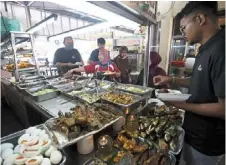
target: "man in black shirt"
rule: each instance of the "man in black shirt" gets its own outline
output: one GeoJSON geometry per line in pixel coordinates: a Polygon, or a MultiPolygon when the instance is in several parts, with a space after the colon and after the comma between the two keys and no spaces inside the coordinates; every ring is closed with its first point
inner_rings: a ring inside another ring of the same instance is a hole
{"type": "Polygon", "coordinates": [[[60,48],[56,50],[54,57],[53,63],[58,69],[59,74],[62,75],[66,73],[73,68],[75,68],[79,66],[84,64],[81,56],[78,50],[76,49],[74,49],[74,45],[72,37],[65,37],[64,39],[64,43],[65,47],[64,48],[60,48]]]}
{"type": "Polygon", "coordinates": [[[183,150],[183,155],[186,165],[217,165],[223,159],[225,152],[225,31],[220,29],[217,19],[217,1],[201,2],[203,1],[194,1],[188,3],[179,14],[180,18],[181,31],[188,43],[192,45],[197,43],[201,44],[194,66],[191,78],[184,79],[172,77],[156,76],[153,81],[157,84],[168,84],[170,83],[189,88],[189,92],[192,96],[185,102],[169,102],[173,105],[186,111],[184,123],[185,135],[185,144],[183,150]]]}
{"type": "Polygon", "coordinates": [[[97,41],[98,48],[92,51],[92,52],[89,59],[89,63],[96,62],[100,61],[99,60],[98,56],[99,54],[99,49],[104,49],[105,48],[105,44],[106,42],[104,38],[98,38],[97,41]]]}

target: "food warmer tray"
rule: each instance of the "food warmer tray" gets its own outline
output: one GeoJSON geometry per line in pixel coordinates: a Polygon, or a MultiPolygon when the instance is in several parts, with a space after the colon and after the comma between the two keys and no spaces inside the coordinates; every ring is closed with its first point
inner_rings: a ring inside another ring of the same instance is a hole
{"type": "Polygon", "coordinates": [[[174,151],[170,150],[169,153],[171,154],[178,155],[181,151],[183,147],[184,141],[185,133],[184,129],[179,126],[177,126],[177,130],[179,131],[180,135],[178,141],[179,141],[178,146],[176,151],[174,151]]]}
{"type": "Polygon", "coordinates": [[[35,81],[45,80],[45,77],[43,76],[39,76],[35,75],[37,76],[29,76],[25,77],[21,76],[21,79],[20,77],[21,82],[28,83],[37,82],[35,81]]]}
{"type": "Polygon", "coordinates": [[[129,104],[124,104],[116,103],[112,101],[109,100],[102,95],[101,100],[102,100],[109,103],[116,105],[120,107],[126,108],[131,107],[137,103],[138,103],[145,99],[146,98],[144,98],[140,96],[125,92],[121,91],[120,91],[114,90],[116,91],[107,92],[110,93],[112,92],[117,94],[121,93],[119,94],[125,94],[133,96],[135,100],[134,101],[133,103],[129,104]]]}
{"type": "Polygon", "coordinates": [[[114,120],[113,120],[109,123],[105,125],[101,128],[97,130],[92,131],[88,133],[82,135],[76,138],[70,140],[64,135],[63,134],[56,131],[52,131],[52,129],[51,129],[53,126],[55,118],[52,118],[46,121],[45,124],[46,128],[47,128],[51,138],[52,138],[52,144],[57,148],[61,149],[67,146],[69,146],[76,143],[77,142],[82,139],[87,137],[91,135],[93,135],[99,132],[108,127],[116,122],[120,119],[122,118],[120,117],[119,117],[114,120]]]}
{"type": "MultiPolygon", "coordinates": [[[[110,87],[110,86],[114,84],[114,82],[102,80],[96,80],[98,84],[98,86],[99,86],[104,89],[106,89],[110,87]],[[103,85],[100,84],[103,83],[103,85]]],[[[95,84],[94,80],[92,81],[87,85],[90,86],[88,87],[95,88],[95,84]]]]}
{"type": "MultiPolygon", "coordinates": [[[[15,146],[16,146],[19,138],[21,136],[24,134],[25,134],[26,130],[26,129],[21,131],[5,136],[1,138],[0,137],[1,144],[6,143],[11,143],[15,146]]],[[[35,126],[36,128],[45,130],[48,135],[50,138],[51,140],[51,138],[50,134],[48,130],[44,124],[39,125],[35,126]]],[[[62,149],[61,152],[63,156],[63,158],[60,164],[57,165],[64,165],[66,161],[66,157],[64,152],[62,149]]]]}
{"type": "Polygon", "coordinates": [[[22,91],[28,88],[29,88],[40,85],[48,85],[48,83],[42,80],[39,81],[38,81],[27,83],[20,83],[16,85],[16,88],[20,91],[22,91]]]}
{"type": "Polygon", "coordinates": [[[42,95],[38,95],[38,96],[33,95],[34,92],[38,92],[39,90],[48,89],[46,88],[51,89],[55,89],[51,86],[47,85],[48,86],[43,85],[43,86],[36,87],[27,89],[25,91],[26,94],[34,100],[38,102],[46,101],[47,100],[57,97],[60,93],[59,91],[55,91],[47,93],[42,95]]]}
{"type": "Polygon", "coordinates": [[[92,101],[88,101],[81,97],[81,94],[85,94],[83,93],[89,94],[97,94],[97,93],[96,89],[90,89],[90,90],[82,92],[82,93],[79,93],[75,95],[73,95],[81,101],[87,103],[92,104],[96,102],[101,100],[101,96],[99,95],[102,95],[107,92],[106,90],[102,89],[98,89],[99,94],[98,94],[97,98],[98,97],[96,100],[92,101]]]}
{"type": "Polygon", "coordinates": [[[60,91],[60,92],[64,92],[67,93],[69,91],[73,90],[82,89],[82,85],[77,83],[67,83],[69,84],[65,84],[58,86],[53,86],[53,88],[54,88],[60,91]]]}
{"type": "MultiPolygon", "coordinates": [[[[177,149],[176,151],[169,150],[168,154],[169,152],[169,154],[178,155],[181,151],[183,147],[184,142],[185,132],[183,128],[179,126],[176,126],[177,130],[178,130],[180,135],[179,134],[177,149]]],[[[147,140],[141,137],[139,137],[139,141],[140,140],[147,143],[148,145],[150,141],[151,142],[150,140],[147,140]]]]}
{"type": "MultiPolygon", "coordinates": [[[[98,163],[100,163],[100,165],[108,165],[100,159],[99,158],[94,157],[85,162],[83,165],[97,165],[95,162],[98,161],[98,163]]],[[[98,165],[99,165],[99,164],[98,165]]]]}
{"type": "MultiPolygon", "coordinates": [[[[153,103],[156,103],[157,106],[161,106],[166,104],[165,103],[158,99],[154,99],[152,98],[148,100],[148,103],[149,105],[153,103]]],[[[185,111],[181,109],[178,109],[178,111],[179,111],[182,118],[182,122],[180,126],[182,126],[184,122],[185,115],[185,111]]],[[[147,116],[150,111],[149,109],[149,111],[145,111],[145,108],[141,113],[141,115],[147,116]]],[[[165,110],[170,111],[168,107],[167,108],[167,109],[165,110]]]]}
{"type": "Polygon", "coordinates": [[[116,87],[117,90],[119,90],[123,91],[137,95],[148,97],[151,97],[152,93],[154,90],[153,88],[149,88],[147,87],[141,86],[130,84],[118,84],[116,87]],[[132,87],[137,88],[143,90],[145,91],[143,92],[137,92],[129,90],[128,87],[132,87]]]}
{"type": "MultiPolygon", "coordinates": [[[[75,95],[77,94],[72,95],[68,94],[73,91],[78,91],[77,95],[78,94],[81,93],[82,91],[83,93],[82,88],[75,88],[70,90],[64,91],[62,92],[61,90],[61,94],[73,100],[76,100],[77,98],[75,95]]],[[[83,89],[84,91],[84,92],[89,90],[92,89],[87,87],[83,89]]]]}
{"type": "Polygon", "coordinates": [[[61,80],[50,82],[51,85],[58,88],[58,87],[62,87],[62,86],[73,83],[73,81],[71,80],[65,79],[61,79],[61,80]]]}
{"type": "MultiPolygon", "coordinates": [[[[95,80],[96,80],[99,85],[99,83],[101,80],[100,80],[94,79],[90,80],[91,79],[87,79],[78,81],[76,82],[83,85],[83,86],[86,85],[86,87],[95,88],[95,80]]],[[[110,85],[111,82],[107,81],[102,80],[103,81],[103,82],[107,83],[105,82],[109,83],[106,85],[110,85]]]]}

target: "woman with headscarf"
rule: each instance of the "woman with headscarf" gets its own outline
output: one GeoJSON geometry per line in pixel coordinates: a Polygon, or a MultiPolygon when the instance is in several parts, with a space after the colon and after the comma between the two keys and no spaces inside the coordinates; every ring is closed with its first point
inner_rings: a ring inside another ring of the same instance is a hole
{"type": "Polygon", "coordinates": [[[99,54],[98,57],[99,61],[91,63],[91,64],[78,68],[73,69],[69,71],[64,75],[67,76],[68,76],[74,73],[80,72],[84,72],[88,74],[91,73],[92,73],[96,74],[96,78],[99,79],[101,79],[105,77],[107,80],[111,80],[113,77],[117,77],[117,78],[121,76],[121,72],[120,71],[115,63],[111,61],[110,56],[110,55],[109,51],[103,48],[99,50],[99,54]]]}
{"type": "Polygon", "coordinates": [[[122,46],[119,51],[119,55],[114,58],[114,61],[115,63],[118,67],[121,72],[121,77],[119,79],[120,82],[126,84],[130,83],[130,78],[129,74],[131,70],[129,67],[129,61],[127,56],[128,48],[126,46],[122,46]]]}
{"type": "MultiPolygon", "coordinates": [[[[158,52],[153,51],[151,52],[150,53],[150,62],[151,62],[149,66],[148,87],[156,88],[159,89],[163,88],[167,88],[167,86],[163,85],[165,86],[155,86],[153,82],[153,77],[157,76],[158,75],[166,76],[166,72],[162,68],[158,67],[158,66],[162,60],[161,56],[157,53],[158,52]]],[[[139,76],[136,84],[142,86],[143,84],[144,69],[142,69],[139,76]]]]}

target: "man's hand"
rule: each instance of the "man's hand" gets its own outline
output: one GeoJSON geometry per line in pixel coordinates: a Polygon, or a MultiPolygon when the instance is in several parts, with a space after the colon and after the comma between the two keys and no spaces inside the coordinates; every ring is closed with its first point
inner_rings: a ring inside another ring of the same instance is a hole
{"type": "Polygon", "coordinates": [[[222,99],[218,98],[218,103],[207,103],[199,104],[191,103],[181,102],[173,101],[167,102],[167,103],[176,107],[180,109],[182,109],[186,111],[192,112],[200,115],[212,117],[217,117],[223,119],[225,119],[225,99],[222,99]]]}
{"type": "Polygon", "coordinates": [[[75,65],[75,64],[69,62],[68,64],[67,62],[67,66],[72,67],[76,66],[75,65]]]}
{"type": "Polygon", "coordinates": [[[167,85],[171,83],[172,82],[172,78],[167,76],[163,76],[159,75],[160,76],[155,76],[153,79],[154,86],[155,85],[167,85]]]}
{"type": "Polygon", "coordinates": [[[68,71],[64,76],[64,77],[68,77],[72,75],[74,71],[75,73],[76,71],[76,69],[72,69],[68,71]]]}

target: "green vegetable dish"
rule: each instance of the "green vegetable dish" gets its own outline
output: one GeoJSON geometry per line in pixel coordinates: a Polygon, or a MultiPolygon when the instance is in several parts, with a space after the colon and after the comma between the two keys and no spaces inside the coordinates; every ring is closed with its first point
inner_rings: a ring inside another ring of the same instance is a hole
{"type": "Polygon", "coordinates": [[[44,95],[45,94],[56,91],[55,89],[44,89],[42,90],[41,90],[32,94],[35,96],[44,95]]]}

